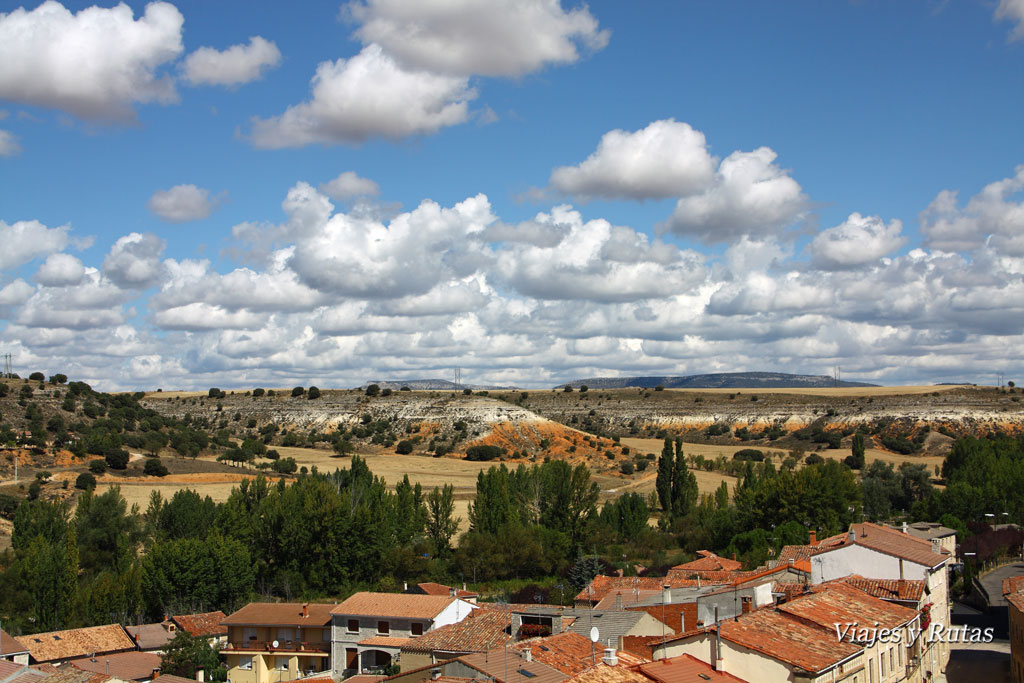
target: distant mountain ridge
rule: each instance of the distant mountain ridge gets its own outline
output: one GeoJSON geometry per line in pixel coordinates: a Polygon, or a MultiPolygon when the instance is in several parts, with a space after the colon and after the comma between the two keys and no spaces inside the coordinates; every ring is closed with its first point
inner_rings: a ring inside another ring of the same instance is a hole
{"type": "MultiPolygon", "coordinates": [[[[591,389],[607,389],[631,387],[646,388],[653,388],[660,385],[666,388],[793,388],[866,387],[879,386],[871,383],[843,381],[836,382],[834,378],[823,375],[806,375],[766,372],[736,372],[678,376],[599,377],[571,381],[567,385],[577,389],[584,384],[591,389]]],[[[558,386],[565,387],[566,383],[558,386]]]]}
{"type": "Polygon", "coordinates": [[[399,390],[403,387],[407,387],[411,390],[421,390],[459,391],[464,389],[479,390],[513,390],[517,387],[509,386],[483,385],[465,383],[461,384],[442,379],[417,379],[400,381],[390,380],[375,380],[366,382],[358,388],[364,389],[371,384],[376,384],[382,389],[389,388],[395,391],[399,390]]]}

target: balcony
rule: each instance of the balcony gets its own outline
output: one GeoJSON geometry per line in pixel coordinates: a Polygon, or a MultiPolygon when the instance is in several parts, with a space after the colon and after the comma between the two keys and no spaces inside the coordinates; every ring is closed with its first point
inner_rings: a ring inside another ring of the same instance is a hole
{"type": "Polygon", "coordinates": [[[303,653],[313,655],[323,654],[329,656],[332,644],[328,641],[260,641],[252,638],[246,641],[230,641],[225,644],[223,651],[303,653]]]}

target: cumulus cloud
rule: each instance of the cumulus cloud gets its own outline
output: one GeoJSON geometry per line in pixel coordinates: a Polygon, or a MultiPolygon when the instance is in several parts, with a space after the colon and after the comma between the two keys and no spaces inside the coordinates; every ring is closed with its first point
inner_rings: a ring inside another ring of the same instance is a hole
{"type": "Polygon", "coordinates": [[[200,188],[192,184],[181,184],[166,190],[159,190],[154,193],[147,204],[148,209],[164,220],[173,223],[180,223],[203,219],[207,217],[216,209],[220,202],[219,198],[211,197],[209,189],[200,188]]]}
{"type": "Polygon", "coordinates": [[[1024,0],[1001,0],[995,11],[995,19],[1012,21],[1016,24],[1013,29],[1011,35],[1012,40],[1024,39],[1024,0]]]}
{"type": "Polygon", "coordinates": [[[14,222],[9,225],[0,219],[0,243],[4,244],[0,252],[0,270],[12,269],[39,257],[62,250],[68,243],[68,233],[71,227],[66,225],[51,229],[36,220],[14,222]]]}
{"type": "Polygon", "coordinates": [[[9,157],[18,155],[21,151],[21,146],[19,145],[17,136],[6,130],[0,129],[0,157],[9,157]]]}
{"type": "Polygon", "coordinates": [[[0,16],[0,76],[0,98],[67,111],[82,119],[133,120],[135,103],[175,101],[177,96],[171,78],[158,74],[158,68],[181,55],[183,16],[173,5],[165,2],[155,2],[148,4],[142,17],[135,19],[131,8],[123,3],[111,8],[89,7],[74,14],[58,2],[49,0],[31,11],[20,8],[0,16]]]}
{"type": "Polygon", "coordinates": [[[79,259],[69,254],[57,253],[49,256],[37,272],[34,279],[42,285],[52,287],[74,285],[81,283],[86,273],[86,269],[79,259]]]}
{"type": "Polygon", "coordinates": [[[464,122],[468,117],[468,102],[476,97],[476,92],[468,86],[468,78],[407,69],[401,66],[377,44],[370,44],[354,57],[320,64],[312,81],[312,99],[290,107],[282,115],[265,119],[253,118],[250,139],[259,148],[297,147],[312,144],[360,143],[372,137],[396,139],[408,136],[434,133],[442,128],[464,122]]]}
{"type": "Polygon", "coordinates": [[[899,220],[892,220],[888,225],[878,216],[862,216],[858,213],[853,213],[840,225],[825,230],[818,234],[810,244],[813,266],[822,270],[836,270],[857,268],[873,262],[899,248],[907,241],[901,236],[902,224],[899,220]]]}
{"type": "Polygon", "coordinates": [[[708,151],[704,135],[686,123],[668,119],[653,122],[643,129],[633,132],[613,130],[603,135],[596,151],[579,165],[557,168],[551,174],[550,185],[559,192],[581,198],[599,197],[604,198],[652,199],[674,197],[693,194],[710,186],[714,180],[716,160],[708,151]]]}
{"type": "Polygon", "coordinates": [[[319,190],[333,199],[340,200],[363,196],[377,196],[379,192],[379,186],[375,181],[358,176],[354,171],[345,171],[331,181],[320,185],[319,190]]]}
{"type": "Polygon", "coordinates": [[[280,64],[281,55],[275,43],[260,36],[252,36],[247,45],[243,44],[234,45],[223,51],[219,51],[211,47],[202,47],[189,54],[182,67],[184,79],[192,85],[207,85],[234,86],[250,82],[261,78],[266,70],[280,64]]]}
{"type": "Polygon", "coordinates": [[[992,246],[1014,256],[1024,256],[1024,201],[1012,201],[1012,197],[1024,190],[1024,164],[1015,169],[1014,176],[991,183],[970,199],[963,208],[958,206],[958,192],[944,189],[920,215],[921,229],[926,245],[932,248],[948,251],[962,251],[975,249],[988,242],[992,246]]]}
{"type": "Polygon", "coordinates": [[[579,46],[598,51],[607,45],[610,32],[598,29],[598,22],[585,6],[565,12],[557,0],[459,0],[444,2],[410,3],[399,0],[367,0],[348,4],[347,8],[353,18],[362,24],[355,32],[365,43],[378,43],[410,67],[457,74],[518,77],[541,68],[547,64],[566,64],[579,60],[579,46]]]}
{"type": "Polygon", "coordinates": [[[36,290],[23,280],[19,278],[0,289],[0,306],[6,306],[19,305],[25,303],[36,290]]]}
{"type": "Polygon", "coordinates": [[[777,154],[768,147],[762,147],[750,152],[734,152],[721,162],[713,184],[701,193],[680,198],[672,214],[661,228],[682,236],[694,237],[706,243],[730,242],[739,239],[742,235],[759,236],[771,235],[796,221],[806,209],[808,202],[799,184],[784,170],[775,165],[777,154]]]}
{"type": "Polygon", "coordinates": [[[103,274],[120,287],[134,289],[144,289],[157,283],[165,273],[160,258],[165,247],[165,242],[154,234],[133,232],[117,240],[104,260],[102,268],[103,274]]]}

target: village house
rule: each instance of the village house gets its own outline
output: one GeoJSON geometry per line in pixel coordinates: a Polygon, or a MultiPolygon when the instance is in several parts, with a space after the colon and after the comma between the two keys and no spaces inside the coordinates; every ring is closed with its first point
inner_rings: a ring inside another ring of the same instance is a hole
{"type": "Polygon", "coordinates": [[[295,680],[307,674],[331,670],[330,624],[332,604],[308,603],[251,603],[226,617],[219,623],[228,629],[227,641],[221,653],[227,666],[229,683],[282,683],[295,680]]]}
{"type": "Polygon", "coordinates": [[[366,672],[372,669],[381,669],[396,663],[400,656],[402,646],[434,629],[462,621],[474,610],[478,609],[477,605],[451,595],[442,596],[415,594],[359,592],[332,609],[331,643],[333,656],[332,669],[336,677],[366,672]]]}
{"type": "Polygon", "coordinates": [[[30,667],[26,664],[4,659],[0,659],[0,683],[38,683],[50,675],[49,673],[33,667],[30,667]]]}
{"type": "Polygon", "coordinates": [[[477,593],[467,590],[465,585],[460,589],[442,584],[433,582],[423,582],[415,584],[412,588],[407,588],[406,592],[427,595],[456,597],[476,604],[479,597],[477,593]]]}
{"type": "Polygon", "coordinates": [[[205,638],[213,648],[220,649],[226,643],[228,634],[227,626],[222,623],[226,616],[222,611],[208,612],[174,616],[170,617],[170,622],[175,625],[177,629],[182,630],[197,638],[205,638]]]}
{"type": "Polygon", "coordinates": [[[483,607],[472,612],[462,621],[436,628],[416,638],[412,638],[400,648],[402,667],[406,669],[413,669],[469,654],[487,651],[504,644],[512,639],[509,633],[509,614],[505,611],[492,608],[483,607]]]}
{"type": "Polygon", "coordinates": [[[56,665],[72,660],[132,651],[136,650],[136,644],[122,626],[118,624],[107,625],[42,633],[18,637],[18,642],[28,650],[31,664],[50,663],[56,665]]]}
{"type": "Polygon", "coordinates": [[[1011,654],[1011,680],[1015,683],[1024,683],[1024,576],[1016,576],[1004,580],[1002,584],[1002,592],[1008,605],[1008,626],[1011,654]]]}
{"type": "Polygon", "coordinates": [[[29,664],[29,650],[24,645],[1,629],[0,630],[0,661],[9,661],[24,665],[29,664]]]}
{"type": "Polygon", "coordinates": [[[729,673],[715,670],[713,666],[687,654],[638,665],[636,670],[655,683],[748,683],[729,673]]]}
{"type": "Polygon", "coordinates": [[[151,652],[132,651],[71,660],[69,665],[86,672],[111,676],[124,681],[139,683],[149,683],[158,676],[161,665],[161,655],[151,652]]]}

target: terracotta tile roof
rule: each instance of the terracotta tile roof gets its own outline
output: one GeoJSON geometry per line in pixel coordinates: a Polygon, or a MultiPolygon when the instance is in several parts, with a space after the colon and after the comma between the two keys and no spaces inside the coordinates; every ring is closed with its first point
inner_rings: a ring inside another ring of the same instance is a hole
{"type": "Polygon", "coordinates": [[[709,681],[713,683],[748,683],[728,673],[716,671],[712,666],[688,654],[674,657],[660,660],[639,666],[638,670],[648,678],[658,683],[702,683],[709,681]]]}
{"type": "Polygon", "coordinates": [[[599,664],[569,679],[572,683],[650,683],[649,679],[631,668],[623,664],[621,660],[618,666],[608,666],[599,660],[599,664]]]}
{"type": "Polygon", "coordinates": [[[303,626],[310,627],[325,626],[330,624],[333,604],[315,603],[249,603],[249,604],[221,620],[221,624],[225,627],[232,625],[289,626],[303,626]],[[302,616],[305,609],[306,616],[302,616]]]}
{"type": "Polygon", "coordinates": [[[377,616],[399,618],[433,619],[457,598],[442,596],[390,593],[358,592],[334,608],[330,613],[339,615],[377,616]]]}
{"type": "Polygon", "coordinates": [[[821,672],[861,652],[861,647],[847,641],[838,641],[832,626],[827,630],[775,609],[759,609],[745,614],[734,620],[725,621],[720,624],[722,638],[752,650],[758,651],[772,658],[810,672],[821,672]]]}
{"type": "Polygon", "coordinates": [[[1016,592],[1005,596],[1005,598],[1009,604],[1013,606],[1018,612],[1024,612],[1024,593],[1016,592]]]}
{"type": "Polygon", "coordinates": [[[781,582],[777,581],[772,583],[772,590],[773,594],[782,594],[784,600],[792,599],[806,592],[809,588],[807,584],[791,582],[781,582]]]}
{"type": "Polygon", "coordinates": [[[75,667],[68,666],[61,669],[44,680],[48,683],[106,683],[109,681],[118,681],[117,677],[82,670],[75,667]]]}
{"type": "Polygon", "coordinates": [[[754,573],[740,570],[705,570],[699,571],[670,569],[668,573],[671,580],[688,580],[694,585],[706,585],[714,583],[727,584],[731,583],[748,575],[754,573]]]}
{"type": "Polygon", "coordinates": [[[5,683],[39,683],[44,680],[57,673],[56,669],[52,672],[42,670],[42,667],[38,666],[36,667],[25,667],[20,673],[16,673],[5,679],[5,683]]]}
{"type": "Polygon", "coordinates": [[[227,615],[220,611],[212,612],[175,616],[170,619],[180,628],[197,637],[211,637],[226,636],[228,632],[227,626],[222,624],[227,615]]]}
{"type": "Polygon", "coordinates": [[[496,609],[477,609],[462,621],[432,630],[419,637],[412,639],[402,647],[402,651],[431,652],[483,652],[503,644],[510,639],[508,632],[509,616],[506,612],[496,609]]]}
{"type": "Polygon", "coordinates": [[[912,601],[920,601],[924,594],[925,580],[871,579],[852,575],[839,580],[848,584],[877,598],[885,600],[912,601]]]}
{"type": "Polygon", "coordinates": [[[610,591],[599,601],[592,606],[596,609],[623,609],[662,596],[663,590],[646,590],[617,588],[610,591]]]}
{"type": "Polygon", "coordinates": [[[153,678],[153,669],[159,669],[161,665],[161,656],[154,653],[134,651],[74,660],[69,663],[76,668],[98,674],[106,674],[127,681],[136,681],[153,678]]]}
{"type": "Polygon", "coordinates": [[[519,652],[531,651],[533,659],[543,663],[569,676],[575,675],[593,666],[591,659],[594,652],[599,660],[603,651],[602,645],[592,643],[590,639],[574,632],[564,632],[546,637],[527,640],[515,644],[514,649],[519,652]]]}
{"type": "Polygon", "coordinates": [[[501,647],[485,653],[476,653],[459,657],[458,661],[492,678],[500,683],[514,683],[528,679],[532,683],[561,683],[567,679],[566,675],[551,667],[536,660],[528,662],[518,652],[501,647]],[[524,670],[529,675],[523,676],[524,670]]]}
{"type": "Polygon", "coordinates": [[[940,548],[938,553],[933,551],[931,542],[885,526],[866,522],[851,524],[848,532],[826,538],[814,545],[794,546],[784,546],[775,565],[787,562],[789,558],[800,559],[808,559],[812,556],[850,545],[849,531],[854,531],[855,537],[852,543],[931,568],[938,566],[949,559],[948,552],[940,548]]]}
{"type": "Polygon", "coordinates": [[[0,680],[3,680],[12,675],[20,671],[26,667],[26,665],[16,663],[12,661],[0,660],[0,680]]]}
{"type": "Polygon", "coordinates": [[[159,650],[165,648],[175,635],[174,629],[174,625],[169,623],[153,623],[155,624],[131,625],[125,627],[126,631],[130,634],[138,646],[140,650],[159,650]]]}
{"type": "Polygon", "coordinates": [[[160,683],[196,683],[196,680],[192,679],[171,674],[161,674],[160,679],[160,683]]]}
{"type": "Polygon", "coordinates": [[[27,652],[28,650],[24,645],[1,629],[0,630],[0,655],[5,656],[14,654],[27,652]]]}
{"type": "MultiPolygon", "coordinates": [[[[345,679],[345,683],[376,683],[386,677],[381,675],[360,674],[345,679]]],[[[324,678],[304,679],[299,679],[306,683],[333,683],[333,679],[330,677],[322,677],[324,678]]]]}
{"type": "Polygon", "coordinates": [[[697,615],[697,602],[688,602],[663,605],[631,606],[626,609],[646,612],[659,621],[663,621],[674,633],[681,633],[683,629],[692,630],[696,629],[697,615]]]}
{"type": "Polygon", "coordinates": [[[742,563],[735,560],[721,557],[710,551],[705,550],[701,550],[696,553],[702,557],[688,563],[681,564],[673,567],[670,571],[698,572],[709,571],[734,571],[742,569],[742,563]]]}
{"type": "Polygon", "coordinates": [[[397,648],[399,648],[408,643],[412,639],[403,637],[389,636],[374,636],[358,642],[357,645],[397,648]]]}
{"type": "Polygon", "coordinates": [[[659,635],[657,636],[624,636],[622,640],[622,649],[627,652],[635,656],[648,660],[652,659],[652,646],[661,645],[667,638],[659,635]]]}
{"type": "Polygon", "coordinates": [[[97,654],[110,653],[135,649],[135,643],[120,624],[108,625],[43,633],[19,637],[18,641],[29,651],[31,658],[38,662],[59,661],[97,654]]]}
{"type": "MultiPolygon", "coordinates": [[[[417,583],[416,586],[424,595],[445,596],[450,596],[452,587],[438,583],[431,582],[417,583]]],[[[461,589],[456,589],[456,597],[463,598],[468,598],[479,597],[478,593],[461,589]]]]}
{"type": "MultiPolygon", "coordinates": [[[[662,591],[665,584],[672,588],[681,588],[703,586],[717,581],[706,578],[702,575],[700,580],[686,576],[648,577],[623,577],[598,575],[575,597],[575,601],[597,603],[606,597],[609,592],[617,590],[630,591],[662,591]]],[[[727,579],[720,582],[732,581],[734,577],[730,572],[727,579]]]]}
{"type": "Polygon", "coordinates": [[[745,572],[740,575],[733,581],[733,585],[740,585],[750,583],[766,583],[766,580],[774,575],[787,572],[794,571],[803,573],[809,576],[811,572],[811,566],[809,560],[796,560],[791,566],[788,562],[772,568],[759,569],[749,572],[745,572]]]}
{"type": "Polygon", "coordinates": [[[1024,576],[1015,576],[1002,580],[1002,594],[1005,596],[1018,591],[1022,588],[1024,588],[1024,576]]]}
{"type": "Polygon", "coordinates": [[[877,598],[844,582],[830,582],[813,587],[812,592],[778,606],[778,610],[817,624],[826,629],[834,629],[836,623],[851,623],[876,624],[882,628],[894,628],[912,621],[919,616],[918,611],[877,598]]]}

